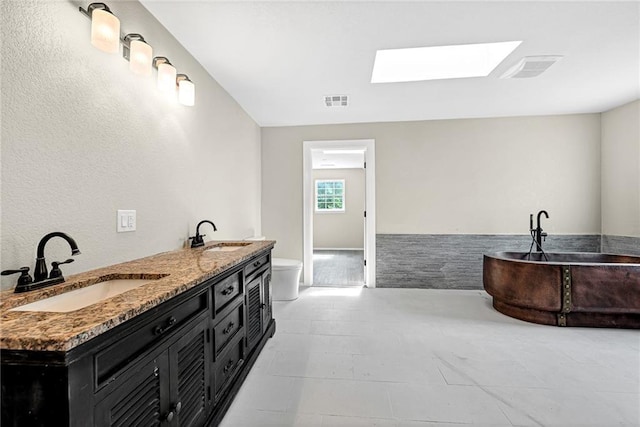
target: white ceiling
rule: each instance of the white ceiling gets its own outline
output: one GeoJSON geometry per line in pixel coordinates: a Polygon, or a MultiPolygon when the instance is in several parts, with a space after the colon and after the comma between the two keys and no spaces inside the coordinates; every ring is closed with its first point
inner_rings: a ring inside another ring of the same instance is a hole
{"type": "Polygon", "coordinates": [[[260,126],[274,126],[558,114],[597,112],[605,111],[640,97],[640,2],[500,1],[443,2],[317,1],[229,1],[203,0],[193,1],[141,0],[143,4],[241,105],[260,126]],[[382,49],[506,41],[523,40],[522,44],[487,77],[403,83],[370,84],[371,72],[376,50],[382,49]],[[532,55],[564,55],[563,59],[539,77],[531,79],[499,79],[500,75],[522,57],[532,55]],[[347,94],[351,101],[349,107],[329,108],[324,105],[324,95],[347,94]]]}

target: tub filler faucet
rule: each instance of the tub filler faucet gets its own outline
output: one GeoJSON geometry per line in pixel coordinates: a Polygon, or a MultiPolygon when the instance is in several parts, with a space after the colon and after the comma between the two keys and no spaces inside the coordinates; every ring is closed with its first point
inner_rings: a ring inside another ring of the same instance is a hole
{"type": "Polygon", "coordinates": [[[542,247],[542,242],[545,241],[548,234],[544,232],[541,226],[541,216],[544,215],[548,220],[549,216],[546,210],[540,210],[537,215],[537,223],[536,228],[533,228],[533,214],[530,214],[530,232],[532,239],[532,241],[529,252],[529,258],[532,251],[534,243],[536,247],[535,252],[542,253],[546,260],[547,258],[542,247]]]}
{"type": "Polygon", "coordinates": [[[40,241],[37,247],[36,263],[33,280],[29,273],[29,267],[22,267],[17,270],[5,270],[0,273],[2,276],[13,274],[20,273],[14,293],[18,293],[38,289],[64,282],[65,280],[59,267],[60,265],[70,263],[75,260],[71,258],[64,261],[56,261],[52,262],[52,269],[50,273],[48,271],[45,258],[44,251],[46,245],[49,240],[54,237],[61,237],[68,243],[71,249],[71,255],[74,256],[81,253],[74,239],[65,233],[61,232],[53,232],[44,236],[40,241]]]}

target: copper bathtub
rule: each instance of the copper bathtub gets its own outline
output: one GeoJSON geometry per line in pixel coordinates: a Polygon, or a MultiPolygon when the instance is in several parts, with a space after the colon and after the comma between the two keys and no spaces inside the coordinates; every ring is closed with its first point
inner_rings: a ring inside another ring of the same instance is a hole
{"type": "Polygon", "coordinates": [[[547,260],[539,253],[499,252],[484,256],[483,269],[483,281],[485,290],[493,297],[493,307],[499,312],[518,319],[546,325],[627,328],[640,328],[640,257],[634,256],[593,253],[547,253],[547,260]]]}

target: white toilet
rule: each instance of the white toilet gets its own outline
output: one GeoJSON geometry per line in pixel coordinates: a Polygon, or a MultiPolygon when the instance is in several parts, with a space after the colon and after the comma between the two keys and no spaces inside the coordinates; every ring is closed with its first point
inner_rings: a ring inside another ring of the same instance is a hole
{"type": "MultiPolygon", "coordinates": [[[[272,292],[272,299],[276,301],[288,301],[297,299],[299,291],[299,284],[303,263],[297,260],[278,258],[271,258],[272,270],[271,286],[272,292]]],[[[265,240],[264,236],[246,238],[245,240],[265,240]]]]}

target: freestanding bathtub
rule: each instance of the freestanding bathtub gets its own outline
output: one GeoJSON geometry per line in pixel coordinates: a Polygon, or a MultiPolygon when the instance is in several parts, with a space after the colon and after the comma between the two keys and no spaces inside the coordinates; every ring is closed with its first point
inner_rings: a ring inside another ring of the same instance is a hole
{"type": "Polygon", "coordinates": [[[594,253],[546,253],[547,259],[540,253],[512,252],[499,252],[484,256],[483,267],[483,281],[485,290],[493,297],[493,307],[499,312],[518,319],[547,325],[628,328],[640,328],[640,257],[594,253]]]}

